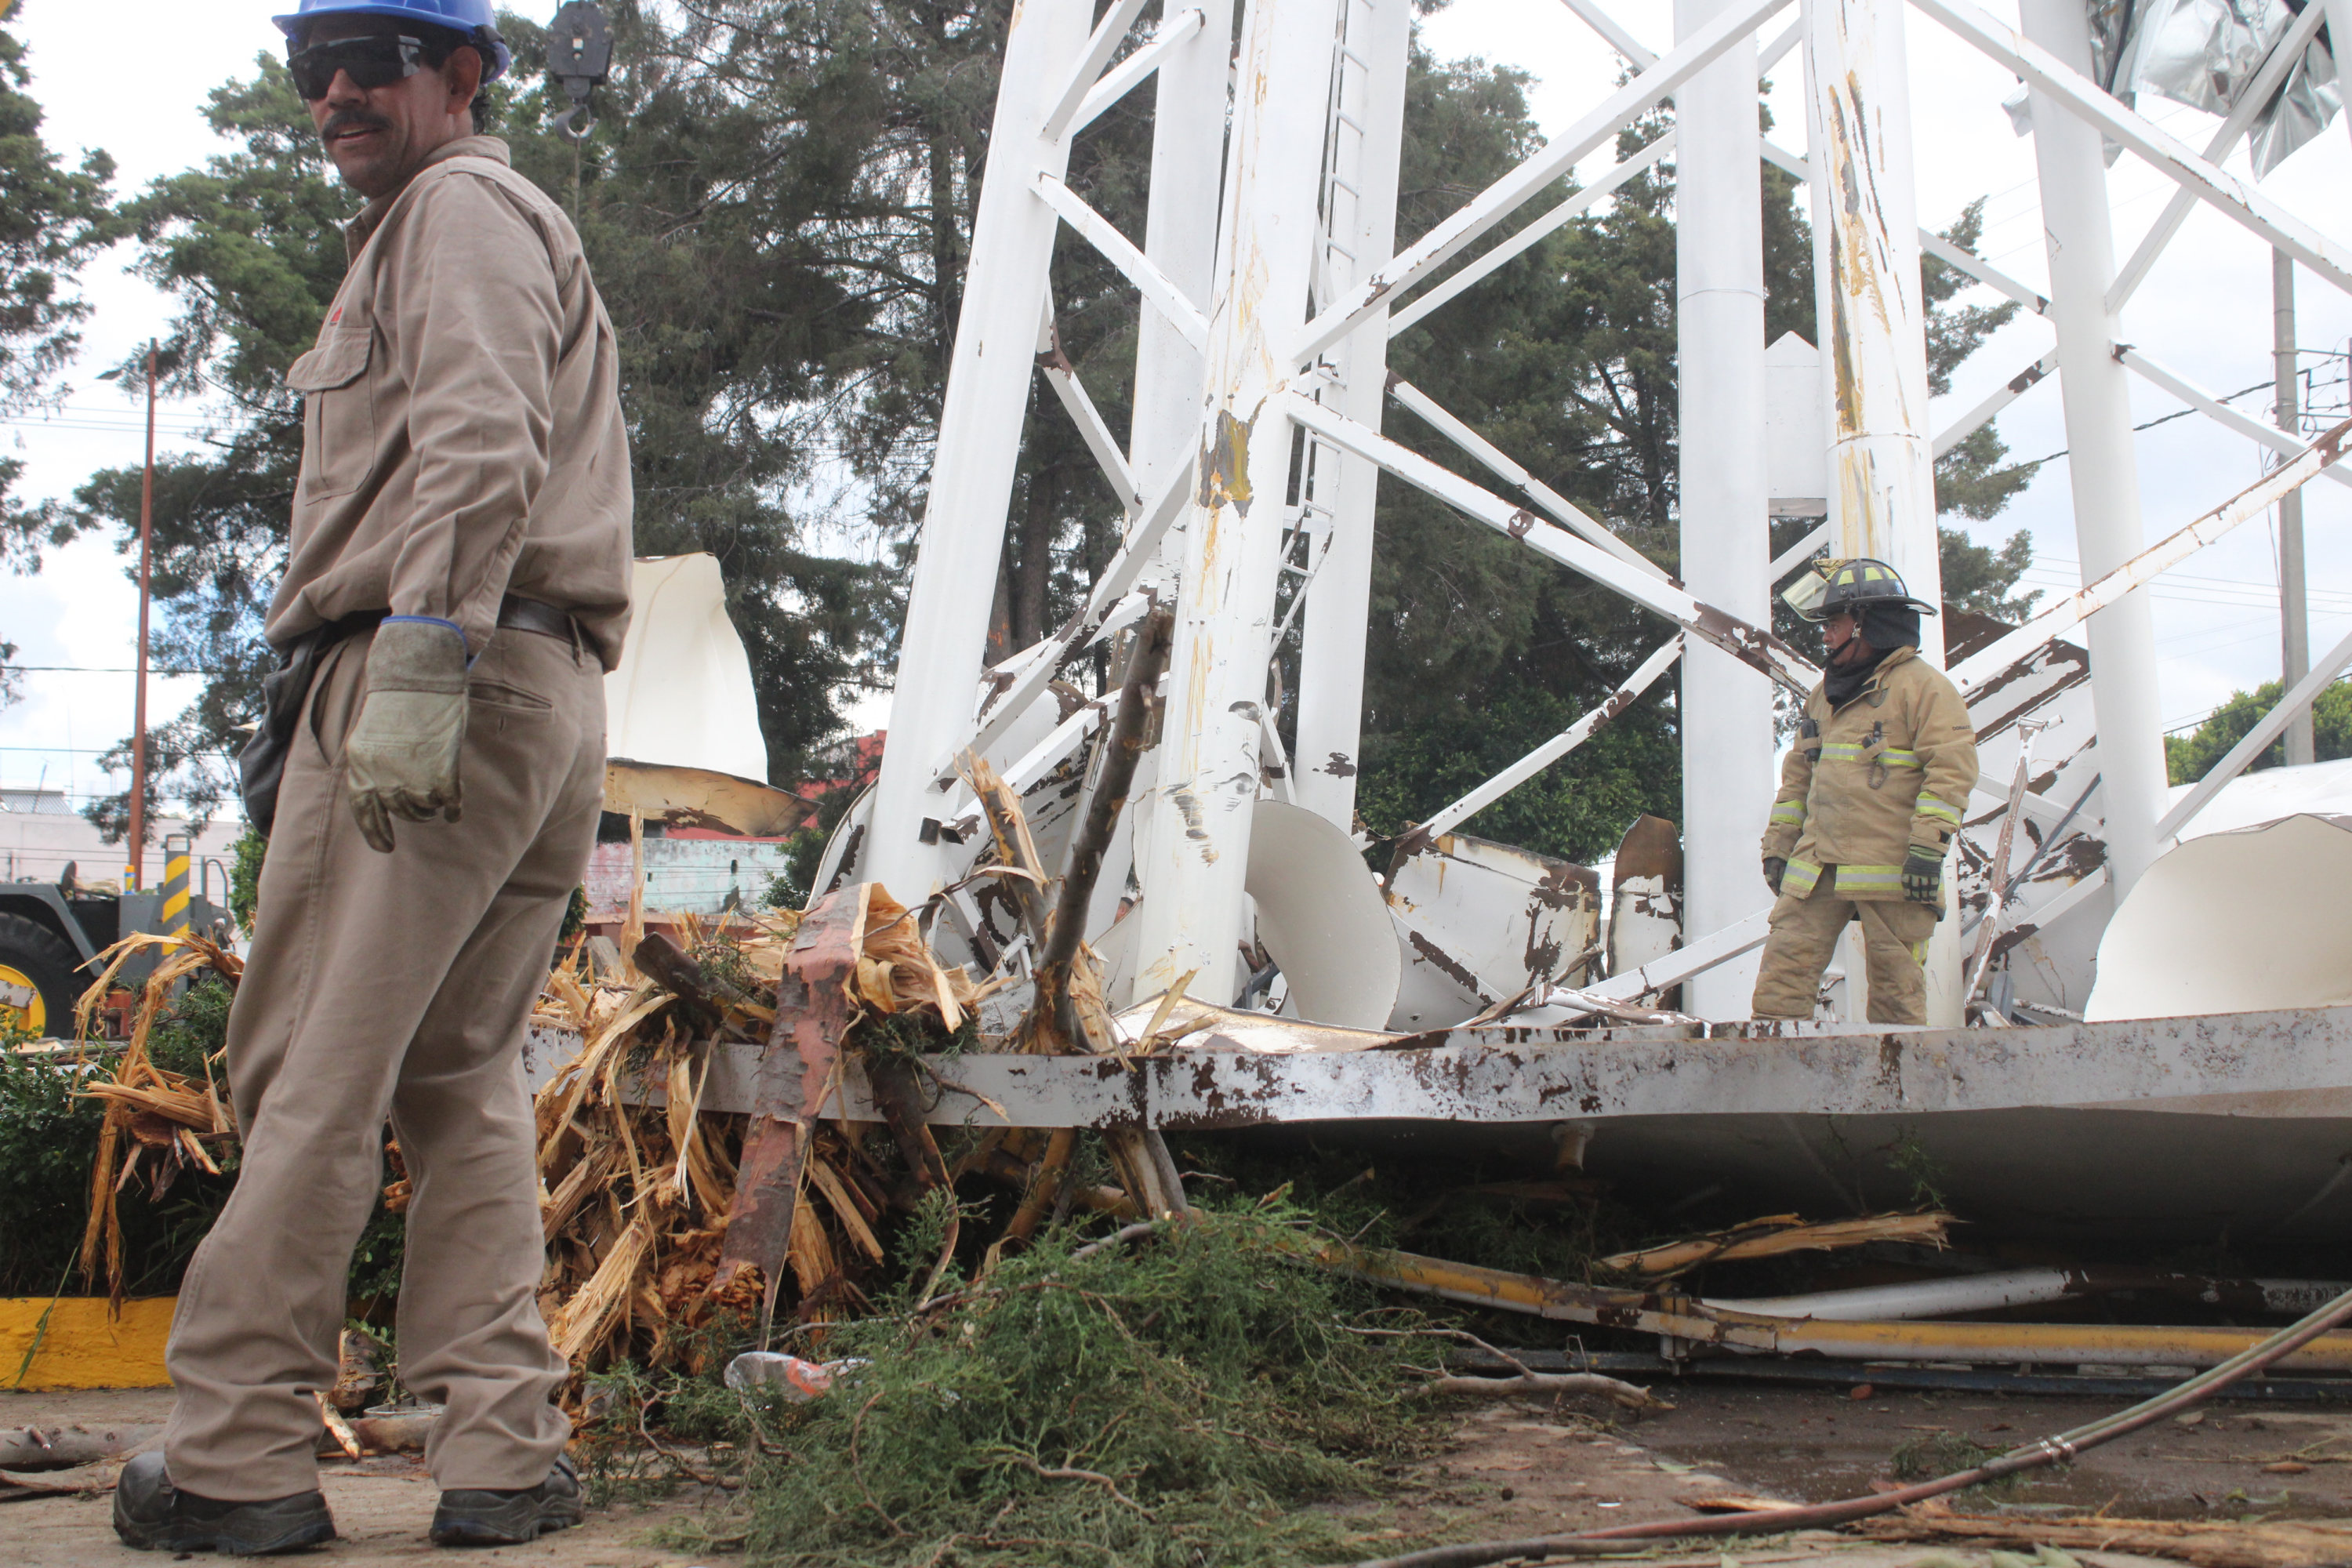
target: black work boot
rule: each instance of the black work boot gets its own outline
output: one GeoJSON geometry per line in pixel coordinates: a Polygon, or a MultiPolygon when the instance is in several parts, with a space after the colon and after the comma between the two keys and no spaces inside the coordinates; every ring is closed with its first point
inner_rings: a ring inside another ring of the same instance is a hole
{"type": "Polygon", "coordinates": [[[262,1555],[294,1552],[334,1541],[336,1531],[322,1494],[316,1489],[273,1500],[243,1502],[207,1499],[174,1488],[166,1472],[163,1454],[152,1451],[133,1457],[122,1469],[113,1495],[112,1523],[122,1542],[136,1550],[183,1552],[214,1549],[233,1555],[262,1555]]]}
{"type": "Polygon", "coordinates": [[[536,1487],[518,1489],[461,1489],[443,1491],[429,1531],[434,1544],[446,1546],[489,1546],[527,1543],[543,1533],[580,1524],[583,1516],[583,1491],[575,1469],[568,1457],[559,1456],[547,1479],[536,1487]]]}

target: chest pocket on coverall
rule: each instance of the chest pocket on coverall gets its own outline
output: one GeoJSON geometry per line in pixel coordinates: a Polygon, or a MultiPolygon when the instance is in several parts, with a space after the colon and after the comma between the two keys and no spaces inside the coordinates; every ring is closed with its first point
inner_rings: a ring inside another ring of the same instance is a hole
{"type": "Polygon", "coordinates": [[[301,476],[305,499],[315,500],[351,492],[364,479],[373,460],[375,439],[372,391],[365,378],[371,357],[372,330],[369,324],[327,326],[315,348],[296,360],[285,375],[288,387],[303,395],[305,402],[305,451],[301,476]]]}

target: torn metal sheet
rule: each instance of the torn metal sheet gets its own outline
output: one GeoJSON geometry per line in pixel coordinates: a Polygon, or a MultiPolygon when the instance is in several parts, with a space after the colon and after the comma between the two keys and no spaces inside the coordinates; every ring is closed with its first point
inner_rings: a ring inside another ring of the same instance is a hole
{"type": "MultiPolygon", "coordinates": [[[[2128,106],[2143,89],[2221,117],[2231,113],[2303,7],[2279,0],[2089,0],[2095,72],[2101,85],[2128,106]]],[[[2279,91],[2258,111],[2249,131],[2252,164],[2258,179],[2332,122],[2342,105],[2336,62],[2326,44],[2315,38],[2304,48],[2279,91]]]]}
{"type": "MultiPolygon", "coordinates": [[[[861,883],[817,900],[803,917],[778,982],[775,1027],[767,1047],[753,1058],[730,1108],[750,1113],[721,1256],[710,1286],[716,1294],[748,1267],[760,1270],[768,1310],[773,1310],[815,1121],[838,1091],[842,1035],[856,1003],[852,999],[871,884],[861,883]]],[[[741,1060],[728,1053],[729,1066],[741,1060]]]]}
{"type": "Polygon", "coordinates": [[[1431,1029],[1457,1024],[1544,981],[1573,983],[1598,977],[1601,957],[1599,943],[1600,893],[1597,873],[1570,862],[1462,834],[1427,837],[1415,834],[1400,845],[1388,876],[1387,900],[1403,963],[1402,980],[1388,1026],[1398,1030],[1431,1029]]]}
{"type": "MultiPolygon", "coordinates": [[[[1702,1025],[1585,1030],[1499,1026],[1394,1037],[1180,1004],[1181,1046],[1132,1059],[972,1053],[927,1063],[934,1124],[1194,1128],[1355,1123],[1351,1136],[1427,1149],[1444,1144],[1549,1163],[1555,1126],[1572,1121],[1587,1131],[1586,1173],[1670,1196],[1722,1182],[1767,1206],[1857,1213],[1908,1203],[1916,1180],[1895,1158],[1928,1160],[1947,1197],[1973,1216],[2017,1232],[2062,1237],[2258,1235],[2278,1239],[2335,1237],[2352,1226],[2352,1007],[1967,1031],[1702,1025]]],[[[716,1051],[702,1103],[710,1111],[749,1109],[761,1047],[738,1045],[716,1051]]],[[[823,1115],[877,1120],[864,1079],[853,1065],[823,1115]]],[[[556,1046],[526,1060],[551,1072],[556,1046]]],[[[1150,1014],[1138,1009],[1124,1026],[1139,1034],[1150,1014]]]]}
{"type": "Polygon", "coordinates": [[[793,833],[814,814],[814,803],[758,781],[703,768],[639,762],[614,755],[607,761],[603,806],[607,812],[641,816],[646,822],[692,829],[710,829],[748,837],[770,837],[793,833]]]}
{"type": "Polygon", "coordinates": [[[1629,973],[1661,959],[1682,945],[1683,855],[1679,836],[1673,823],[1647,814],[1636,819],[1621,840],[1612,868],[1612,885],[1608,930],[1607,973],[1612,975],[1629,973]]]}

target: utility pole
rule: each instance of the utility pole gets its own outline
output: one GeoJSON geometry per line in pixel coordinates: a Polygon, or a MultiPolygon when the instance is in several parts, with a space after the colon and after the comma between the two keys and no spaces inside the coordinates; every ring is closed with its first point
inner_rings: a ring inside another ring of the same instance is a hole
{"type": "Polygon", "coordinates": [[[143,849],[146,826],[145,816],[147,720],[146,715],[152,542],[152,514],[154,468],[157,350],[152,338],[146,362],[147,405],[145,461],[143,469],[140,529],[139,609],[132,766],[128,834],[130,852],[129,891],[143,887],[143,849]]]}
{"type": "MultiPolygon", "coordinates": [[[[2302,490],[2297,489],[2282,498],[2277,506],[2278,557],[2282,628],[2282,692],[2291,689],[2310,671],[2302,490]]],[[[2299,370],[2296,345],[2294,260],[2285,251],[2273,251],[2274,408],[2277,426],[2300,439],[2299,370]]],[[[2285,763],[2291,766],[2316,761],[2313,713],[2308,706],[2288,722],[2284,738],[2285,763]]]]}

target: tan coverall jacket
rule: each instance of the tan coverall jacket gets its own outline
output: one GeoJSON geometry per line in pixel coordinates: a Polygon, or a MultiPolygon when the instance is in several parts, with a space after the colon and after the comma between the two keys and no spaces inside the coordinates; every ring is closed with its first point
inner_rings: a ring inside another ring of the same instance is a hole
{"type": "Polygon", "coordinates": [[[267,625],[280,647],[325,622],[384,609],[455,622],[469,645],[461,821],[402,822],[391,854],[366,846],[347,802],[346,742],[363,705],[373,630],[344,637],[322,654],[291,742],[259,888],[254,942],[229,1016],[226,1065],[244,1149],[236,1188],[186,1271],[166,1358],[176,1399],[163,1441],[168,1476],[190,1493],[230,1501],[278,1498],[315,1487],[320,1390],[333,1385],[352,1247],[380,1199],[386,1120],[394,1128],[412,1183],[397,1324],[403,1384],[444,1410],[425,1445],[426,1466],[443,1489],[528,1489],[545,1479],[570,1431],[552,1397],[567,1375],[535,1301],[543,1257],[532,1112],[520,1066],[523,1028],[595,837],[604,766],[604,672],[622,649],[632,553],[630,468],[614,336],[571,225],[554,203],[508,167],[503,142],[477,136],[451,142],[390,200],[373,204],[350,227],[351,267],[312,349],[288,375],[305,400],[304,447],[287,572],[267,625]],[[496,624],[507,593],[571,612],[571,636],[496,624]]]}
{"type": "Polygon", "coordinates": [[[617,666],[628,615],[632,502],[627,437],[618,399],[618,347],[572,224],[554,202],[510,167],[503,141],[478,135],[450,142],[394,197],[371,204],[346,229],[352,264],[312,348],[289,369],[287,385],[304,395],[304,450],[293,512],[288,565],[265,624],[268,639],[281,648],[321,624],[368,610],[454,621],[476,656],[488,645],[502,595],[510,594],[571,612],[609,669],[617,666]]]}
{"type": "Polygon", "coordinates": [[[1764,858],[1787,860],[1754,994],[1753,1011],[1759,1017],[1811,1018],[1821,977],[1847,923],[1861,925],[1868,978],[1868,1016],[1873,1023],[1917,1024],[1927,1021],[1923,957],[1941,908],[1906,901],[1901,882],[1902,866],[1915,847],[1943,858],[1977,779],[1975,740],[1964,702],[1948,679],[1905,647],[1881,660],[1860,694],[1832,712],[1823,686],[1811,693],[1761,847],[1764,858]]]}

